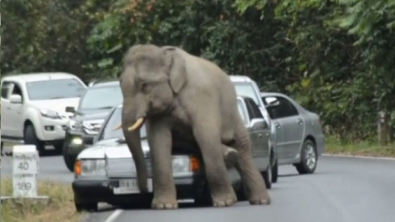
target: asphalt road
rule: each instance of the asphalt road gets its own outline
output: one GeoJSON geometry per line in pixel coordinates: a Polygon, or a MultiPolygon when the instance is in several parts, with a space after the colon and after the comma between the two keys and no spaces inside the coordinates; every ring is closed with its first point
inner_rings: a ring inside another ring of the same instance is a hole
{"type": "MultiPolygon", "coordinates": [[[[298,175],[293,167],[289,166],[280,167],[280,179],[269,192],[272,198],[272,204],[268,206],[251,206],[246,202],[241,202],[229,208],[197,208],[190,205],[183,205],[180,209],[168,211],[160,210],[116,210],[102,204],[102,210],[90,216],[89,222],[127,222],[131,221],[154,222],[178,221],[199,222],[205,221],[210,222],[222,221],[231,222],[261,222],[265,221],[278,222],[393,222],[395,217],[395,161],[391,160],[361,159],[353,158],[321,157],[316,173],[312,175],[298,175]],[[107,219],[113,214],[112,220],[107,219]]],[[[68,172],[60,156],[54,157],[43,157],[40,161],[40,178],[68,182],[72,181],[72,173],[68,172]]],[[[10,166],[11,162],[9,157],[2,158],[2,177],[10,174],[10,166]]]]}

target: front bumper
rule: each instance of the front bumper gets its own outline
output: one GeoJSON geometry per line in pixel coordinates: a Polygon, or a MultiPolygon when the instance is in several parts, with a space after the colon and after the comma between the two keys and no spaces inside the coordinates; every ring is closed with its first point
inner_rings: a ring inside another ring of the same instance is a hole
{"type": "Polygon", "coordinates": [[[35,123],[35,128],[37,136],[41,141],[54,141],[63,140],[65,137],[65,130],[67,126],[69,120],[67,119],[54,119],[43,117],[41,117],[40,120],[35,123]]]}
{"type": "MultiPolygon", "coordinates": [[[[126,194],[114,194],[113,189],[119,187],[119,179],[101,179],[97,180],[77,180],[73,181],[72,186],[76,203],[91,203],[106,202],[111,204],[115,204],[130,203],[144,201],[151,201],[153,197],[153,193],[148,193],[140,194],[142,193],[126,194]]],[[[204,177],[200,175],[195,175],[190,177],[173,178],[176,185],[177,195],[177,199],[187,199],[194,198],[203,194],[203,190],[205,186],[206,181],[204,177]]],[[[130,178],[121,178],[124,179],[132,179],[130,178]]]]}

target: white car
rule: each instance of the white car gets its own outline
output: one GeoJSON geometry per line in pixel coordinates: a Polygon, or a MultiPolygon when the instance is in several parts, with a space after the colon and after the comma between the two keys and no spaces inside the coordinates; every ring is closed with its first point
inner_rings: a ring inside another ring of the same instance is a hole
{"type": "Polygon", "coordinates": [[[1,77],[1,108],[2,118],[1,127],[2,131],[1,137],[2,141],[1,145],[3,150],[3,142],[7,141],[17,143],[34,144],[41,155],[45,150],[45,145],[54,145],[55,149],[61,151],[65,134],[65,129],[68,125],[69,119],[74,113],[66,112],[66,107],[77,107],[81,96],[87,88],[85,84],[76,76],[68,73],[33,73],[29,74],[9,75],[1,77]]]}
{"type": "MultiPolygon", "coordinates": [[[[121,122],[122,117],[122,105],[119,105],[109,114],[92,146],[83,150],[78,156],[74,168],[75,179],[72,183],[75,204],[77,211],[86,210],[97,210],[97,206],[98,202],[105,202],[115,205],[135,203],[140,206],[145,205],[149,205],[152,198],[152,183],[151,164],[149,150],[149,146],[146,137],[145,124],[140,130],[142,148],[146,158],[149,175],[148,174],[149,193],[145,194],[140,193],[136,184],[136,171],[133,159],[127,145],[124,140],[123,131],[119,130],[114,131],[113,128],[121,122]]],[[[273,162],[268,142],[270,135],[270,130],[262,115],[259,113],[259,109],[251,98],[238,96],[238,106],[240,114],[248,130],[251,140],[253,158],[264,179],[267,188],[271,189],[271,164],[273,162]]],[[[211,205],[211,197],[205,177],[202,161],[200,155],[186,154],[179,154],[172,155],[173,175],[177,191],[177,195],[178,199],[194,199],[198,205],[211,205]]],[[[228,172],[239,200],[245,200],[240,176],[234,168],[229,168],[228,172]]]]}

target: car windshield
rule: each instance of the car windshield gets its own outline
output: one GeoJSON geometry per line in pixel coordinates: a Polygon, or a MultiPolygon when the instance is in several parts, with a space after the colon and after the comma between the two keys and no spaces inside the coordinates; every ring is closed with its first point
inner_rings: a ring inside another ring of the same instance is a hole
{"type": "Polygon", "coordinates": [[[81,97],[84,92],[86,88],[82,83],[75,79],[59,79],[47,80],[27,82],[26,84],[28,96],[30,100],[46,100],[66,98],[76,98],[81,97]]]}
{"type": "Polygon", "coordinates": [[[252,83],[238,82],[234,82],[234,84],[236,91],[237,95],[242,96],[246,96],[252,98],[257,105],[259,106],[259,98],[254,89],[252,83]]]}
{"type": "MultiPolygon", "coordinates": [[[[124,135],[122,129],[117,130],[113,130],[117,125],[121,123],[122,119],[122,108],[118,106],[111,115],[109,120],[106,125],[105,124],[101,137],[100,135],[100,140],[104,140],[108,139],[117,138],[123,139],[124,135]]],[[[146,138],[146,132],[145,123],[140,129],[140,135],[141,139],[146,138]]]]}
{"type": "Polygon", "coordinates": [[[80,106],[79,107],[80,110],[93,109],[108,109],[123,102],[123,97],[121,89],[118,84],[117,86],[107,87],[93,88],[89,88],[86,92],[84,96],[82,97],[80,106]]]}

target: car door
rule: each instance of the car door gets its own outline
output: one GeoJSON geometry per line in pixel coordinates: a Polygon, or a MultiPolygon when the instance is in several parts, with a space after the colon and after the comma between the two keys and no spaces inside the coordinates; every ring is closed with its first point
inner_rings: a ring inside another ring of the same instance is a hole
{"type": "Polygon", "coordinates": [[[287,156],[286,152],[287,153],[286,147],[284,142],[285,140],[285,134],[284,129],[281,123],[281,118],[280,107],[277,106],[279,105],[269,105],[270,102],[274,102],[277,101],[277,98],[272,96],[265,96],[267,97],[262,97],[262,101],[264,102],[265,106],[271,120],[271,126],[273,129],[274,133],[274,137],[273,141],[276,148],[277,155],[279,163],[279,164],[283,164],[282,160],[283,162],[287,156]]]}
{"type": "Polygon", "coordinates": [[[10,113],[8,114],[9,118],[10,123],[11,121],[10,128],[10,132],[13,137],[23,138],[23,124],[24,120],[23,111],[23,106],[25,98],[22,92],[22,90],[20,86],[17,82],[11,82],[10,84],[11,91],[10,96],[13,95],[20,95],[22,99],[22,103],[13,103],[9,102],[9,107],[10,113]]]}
{"type": "Polygon", "coordinates": [[[283,135],[281,143],[282,151],[282,158],[287,159],[293,159],[298,153],[301,145],[303,141],[304,129],[304,121],[302,117],[298,112],[296,108],[287,98],[280,96],[275,96],[279,103],[276,107],[276,111],[278,114],[276,120],[279,122],[275,123],[275,127],[282,128],[281,132],[283,135]]]}
{"type": "Polygon", "coordinates": [[[11,90],[11,83],[7,81],[3,81],[1,87],[1,112],[2,116],[1,121],[1,131],[2,135],[7,136],[12,135],[11,132],[12,131],[11,127],[12,123],[9,117],[11,113],[11,110],[9,98],[11,90]]]}
{"type": "MultiPolygon", "coordinates": [[[[262,129],[251,131],[251,140],[253,144],[254,154],[257,158],[264,158],[269,157],[269,143],[268,145],[270,134],[270,129],[267,125],[267,127],[262,129]]],[[[262,113],[256,103],[250,98],[245,98],[245,101],[246,105],[249,115],[250,121],[253,119],[260,119],[264,120],[262,113]]]]}

